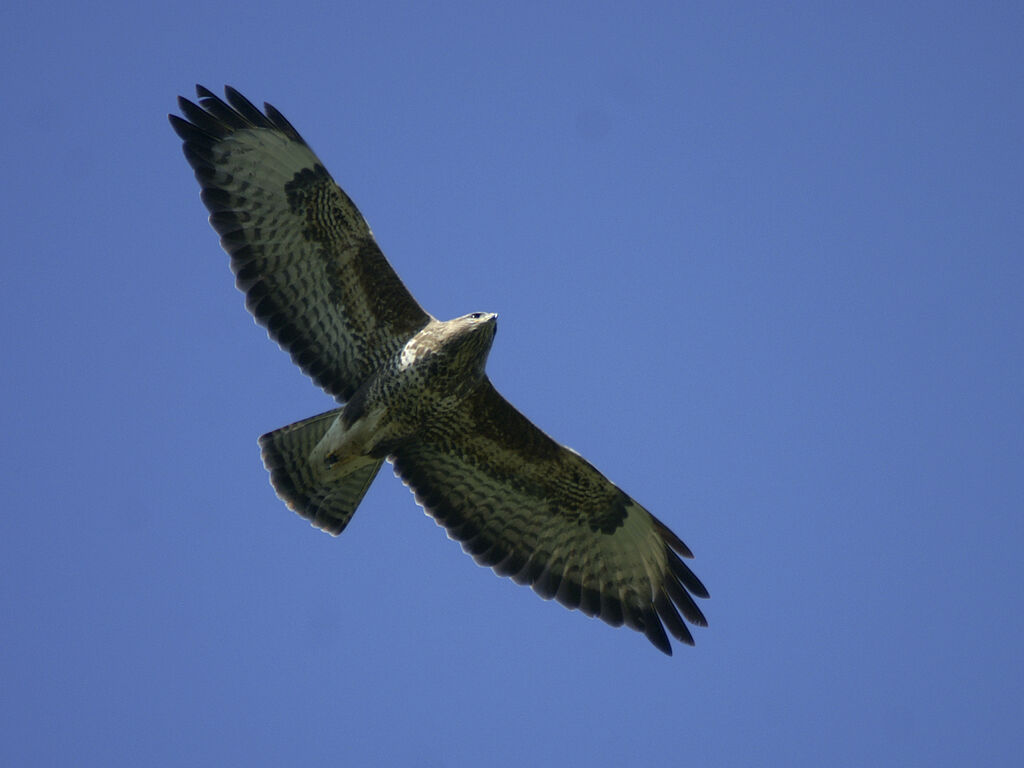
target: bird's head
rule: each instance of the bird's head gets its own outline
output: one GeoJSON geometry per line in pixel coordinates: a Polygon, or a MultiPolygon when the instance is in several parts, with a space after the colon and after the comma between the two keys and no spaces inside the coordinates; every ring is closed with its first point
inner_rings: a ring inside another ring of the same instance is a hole
{"type": "Polygon", "coordinates": [[[464,372],[482,374],[497,328],[497,313],[474,312],[443,323],[442,345],[444,350],[444,356],[448,358],[453,367],[464,372]]]}

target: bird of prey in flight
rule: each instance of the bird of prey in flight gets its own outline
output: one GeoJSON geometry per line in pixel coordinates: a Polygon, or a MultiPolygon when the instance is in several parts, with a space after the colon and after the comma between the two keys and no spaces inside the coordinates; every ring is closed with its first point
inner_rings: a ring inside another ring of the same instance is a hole
{"type": "Polygon", "coordinates": [[[707,598],[707,590],[681,558],[693,556],[680,538],[573,450],[554,441],[505,400],[490,382],[484,368],[497,328],[497,315],[479,311],[441,322],[421,308],[382,254],[365,219],[292,125],[268,103],[262,111],[229,86],[223,99],[197,86],[197,103],[179,98],[180,116],[168,116],[202,190],[201,195],[251,313],[295,363],[340,406],[261,436],[259,443],[272,486],[287,506],[334,536],[343,531],[384,461],[389,461],[423,508],[480,564],[572,609],[638,630],[667,655],[673,651],[665,629],[680,642],[694,644],[686,623],[707,625],[694,597],[707,598]]]}

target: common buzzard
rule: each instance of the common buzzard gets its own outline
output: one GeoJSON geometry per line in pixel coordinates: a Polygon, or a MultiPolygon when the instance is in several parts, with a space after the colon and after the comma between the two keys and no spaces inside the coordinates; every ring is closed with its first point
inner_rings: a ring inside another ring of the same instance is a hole
{"type": "Polygon", "coordinates": [[[476,312],[442,323],[421,308],[383,256],[366,221],[292,125],[268,103],[262,112],[230,86],[224,100],[197,86],[198,104],[179,98],[181,116],[168,116],[202,189],[201,195],[250,311],[295,363],[342,406],[261,436],[262,457],[278,497],[315,526],[336,536],[343,530],[386,459],[414,493],[417,501],[478,563],[572,609],[641,631],[661,651],[672,654],[665,628],[681,642],[694,643],[684,620],[703,627],[707,622],[693,598],[709,596],[703,584],[679,558],[693,555],[676,535],[573,450],[557,443],[523,416],[495,390],[484,370],[496,329],[496,314],[476,312]]]}

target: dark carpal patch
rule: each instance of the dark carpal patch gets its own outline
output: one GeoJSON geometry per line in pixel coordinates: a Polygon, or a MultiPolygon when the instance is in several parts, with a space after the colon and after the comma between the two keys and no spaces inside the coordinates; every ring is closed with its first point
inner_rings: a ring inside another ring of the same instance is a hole
{"type": "Polygon", "coordinates": [[[316,211],[316,205],[311,203],[317,196],[317,191],[322,189],[331,182],[330,177],[323,165],[318,164],[311,168],[305,168],[295,173],[292,178],[285,186],[285,191],[291,212],[304,217],[308,222],[310,215],[316,211]]]}

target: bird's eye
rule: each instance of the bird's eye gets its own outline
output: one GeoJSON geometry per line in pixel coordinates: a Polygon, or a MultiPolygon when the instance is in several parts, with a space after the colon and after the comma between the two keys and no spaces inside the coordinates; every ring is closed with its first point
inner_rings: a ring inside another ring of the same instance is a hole
{"type": "Polygon", "coordinates": [[[471,319],[477,320],[483,317],[483,313],[477,312],[470,314],[471,319]]]}

